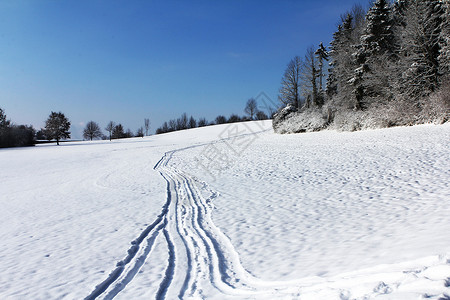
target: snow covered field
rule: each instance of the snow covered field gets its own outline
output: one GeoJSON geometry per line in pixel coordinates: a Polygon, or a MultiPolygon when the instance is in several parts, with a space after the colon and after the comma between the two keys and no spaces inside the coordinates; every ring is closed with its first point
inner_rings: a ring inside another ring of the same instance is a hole
{"type": "Polygon", "coordinates": [[[294,135],[277,135],[272,132],[270,120],[208,127],[156,136],[109,142],[66,143],[59,147],[46,145],[30,148],[0,150],[0,204],[2,208],[0,223],[0,299],[174,299],[178,298],[237,299],[447,299],[450,295],[450,125],[430,125],[346,133],[327,131],[294,135]]]}

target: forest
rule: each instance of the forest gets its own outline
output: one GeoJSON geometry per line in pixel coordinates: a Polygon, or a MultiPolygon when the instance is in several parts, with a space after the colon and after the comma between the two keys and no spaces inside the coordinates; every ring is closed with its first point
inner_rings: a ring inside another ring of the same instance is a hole
{"type": "Polygon", "coordinates": [[[279,99],[282,107],[273,118],[273,128],[278,133],[290,133],[322,130],[326,128],[349,131],[427,123],[443,123],[449,121],[450,107],[450,5],[448,1],[430,0],[399,0],[392,3],[385,0],[376,0],[367,12],[362,6],[356,5],[349,11],[343,14],[329,46],[325,47],[322,43],[317,47],[309,47],[304,58],[297,56],[290,61],[282,78],[279,99]]]}

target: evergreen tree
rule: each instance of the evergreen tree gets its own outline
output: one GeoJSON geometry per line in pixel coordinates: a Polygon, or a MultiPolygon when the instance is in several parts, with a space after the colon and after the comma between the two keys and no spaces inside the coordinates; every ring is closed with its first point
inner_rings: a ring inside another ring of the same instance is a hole
{"type": "Polygon", "coordinates": [[[112,132],[112,137],[116,139],[124,138],[125,136],[124,128],[123,128],[122,124],[119,123],[119,124],[115,126],[112,132]]]}
{"type": "Polygon", "coordinates": [[[447,78],[447,80],[450,80],[450,1],[443,2],[443,14],[441,30],[440,43],[440,53],[438,59],[439,65],[440,75],[447,78]]]}
{"type": "Polygon", "coordinates": [[[356,107],[362,109],[366,108],[375,101],[380,102],[385,102],[392,97],[390,85],[392,74],[394,71],[391,67],[395,60],[396,47],[395,38],[393,27],[392,8],[387,0],[376,0],[366,16],[366,25],[360,39],[361,44],[356,54],[357,61],[360,65],[354,70],[354,75],[351,81],[354,87],[353,91],[356,102],[356,107]]]}
{"type": "Polygon", "coordinates": [[[0,130],[7,128],[9,125],[10,127],[10,122],[11,121],[7,120],[6,115],[3,109],[1,107],[0,110],[0,130]]]}
{"type": "Polygon", "coordinates": [[[10,121],[6,119],[8,118],[7,117],[3,109],[1,107],[0,109],[0,147],[9,147],[9,137],[8,139],[10,125],[10,121]]]}
{"type": "Polygon", "coordinates": [[[399,84],[400,88],[400,92],[415,102],[415,104],[419,104],[420,99],[424,99],[428,95],[436,90],[439,85],[439,62],[442,61],[442,65],[445,66],[445,60],[449,57],[443,54],[441,47],[444,43],[442,32],[444,21],[443,5],[440,1],[430,0],[412,0],[407,2],[404,17],[405,24],[401,34],[401,51],[402,55],[399,63],[399,67],[401,75],[399,84]]]}
{"type": "Polygon", "coordinates": [[[406,9],[410,0],[398,0],[394,2],[393,11],[393,19],[394,31],[399,30],[397,31],[402,31],[406,25],[405,14],[406,13],[406,9]]]}
{"type": "Polygon", "coordinates": [[[342,35],[342,26],[338,25],[337,31],[333,34],[333,38],[330,44],[330,49],[329,54],[330,60],[331,60],[329,64],[330,68],[328,70],[328,74],[326,86],[326,92],[329,99],[336,95],[338,92],[338,70],[340,66],[339,54],[340,46],[342,35]]]}
{"type": "Polygon", "coordinates": [[[391,16],[391,8],[387,0],[377,0],[369,11],[366,16],[366,27],[362,36],[361,37],[361,43],[363,51],[360,55],[359,59],[363,61],[370,56],[379,55],[389,52],[393,52],[392,48],[394,35],[392,29],[393,22],[391,16]]]}
{"type": "Polygon", "coordinates": [[[342,24],[338,25],[338,30],[334,33],[329,52],[330,62],[329,76],[327,82],[327,97],[333,101],[332,106],[343,108],[352,108],[357,107],[354,92],[354,88],[357,83],[355,76],[354,71],[358,66],[354,53],[359,46],[359,42],[363,23],[360,8],[355,7],[353,12],[348,12],[342,19],[342,24]]]}
{"type": "Polygon", "coordinates": [[[318,62],[318,67],[319,67],[318,71],[319,81],[319,90],[321,94],[323,90],[323,81],[324,73],[323,75],[324,70],[323,69],[323,65],[324,61],[328,61],[328,53],[322,42],[319,45],[319,47],[315,52],[318,62]]]}
{"type": "Polygon", "coordinates": [[[70,138],[70,133],[69,131],[71,123],[69,121],[62,112],[51,112],[50,116],[46,121],[45,129],[46,135],[49,139],[55,139],[57,142],[58,146],[60,141],[62,139],[70,138]]]}

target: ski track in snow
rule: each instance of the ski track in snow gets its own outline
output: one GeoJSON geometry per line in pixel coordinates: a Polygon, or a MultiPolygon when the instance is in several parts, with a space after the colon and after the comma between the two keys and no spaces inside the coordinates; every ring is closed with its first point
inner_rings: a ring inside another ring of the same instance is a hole
{"type": "Polygon", "coordinates": [[[150,256],[156,239],[160,237],[165,239],[167,246],[168,260],[165,272],[156,295],[156,299],[196,297],[202,297],[203,289],[216,289],[225,295],[234,296],[243,296],[281,294],[295,295],[298,290],[298,286],[290,287],[281,282],[268,282],[257,279],[244,269],[240,262],[238,254],[228,238],[213,223],[211,217],[212,206],[211,201],[218,195],[213,191],[208,189],[207,185],[168,165],[170,160],[175,152],[185,150],[183,149],[167,152],[154,167],[167,182],[167,200],[156,220],[143,231],[136,239],[132,241],[126,257],[117,263],[106,279],[98,285],[85,299],[88,300],[100,298],[105,299],[112,299],[120,293],[133,279],[150,256]],[[180,282],[184,283],[180,286],[175,286],[180,282]],[[203,193],[209,194],[205,199],[203,193]]]}
{"type": "MultiPolygon", "coordinates": [[[[212,201],[217,197],[217,193],[211,190],[207,184],[168,164],[176,152],[205,145],[197,145],[167,152],[154,167],[167,182],[167,200],[155,221],[150,225],[132,242],[125,258],[118,263],[105,280],[98,285],[85,299],[113,299],[133,280],[147,260],[151,259],[152,251],[157,239],[163,239],[167,247],[167,260],[165,270],[155,296],[156,299],[164,299],[207,298],[211,293],[216,296],[221,293],[221,298],[280,298],[297,299],[305,291],[317,296],[324,290],[343,299],[351,299],[350,292],[341,287],[362,276],[358,273],[350,274],[344,278],[305,278],[293,281],[265,281],[255,277],[242,266],[238,253],[233,246],[230,240],[212,221],[212,201]]],[[[378,295],[389,294],[398,289],[410,274],[404,271],[395,273],[397,285],[390,285],[378,280],[376,285],[368,289],[369,293],[358,299],[367,299],[378,295]]],[[[441,264],[444,259],[450,267],[450,260],[444,256],[437,264],[441,264]]],[[[387,274],[382,272],[373,276],[381,278],[387,274]]],[[[417,271],[412,275],[416,277],[426,269],[417,271]]],[[[450,276],[444,284],[449,285],[450,276]]],[[[372,284],[372,277],[367,284],[372,284]]]]}

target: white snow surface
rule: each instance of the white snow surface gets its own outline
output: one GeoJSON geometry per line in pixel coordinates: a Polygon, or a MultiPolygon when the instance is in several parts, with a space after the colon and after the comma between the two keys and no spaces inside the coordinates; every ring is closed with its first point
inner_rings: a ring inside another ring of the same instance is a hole
{"type": "Polygon", "coordinates": [[[0,221],[0,299],[340,299],[450,299],[450,124],[430,125],[350,132],[327,131],[289,135],[273,134],[270,120],[213,126],[148,137],[111,141],[84,142],[0,150],[0,202],[2,213],[0,221]]]}

